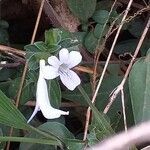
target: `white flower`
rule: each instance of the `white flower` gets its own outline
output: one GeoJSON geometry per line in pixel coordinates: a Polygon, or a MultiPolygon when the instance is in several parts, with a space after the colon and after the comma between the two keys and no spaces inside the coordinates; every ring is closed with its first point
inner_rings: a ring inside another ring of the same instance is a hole
{"type": "Polygon", "coordinates": [[[57,109],[53,108],[50,103],[48,95],[47,86],[45,79],[43,77],[43,73],[42,71],[45,66],[45,60],[40,60],[40,67],[39,76],[37,84],[36,99],[36,105],[33,113],[29,119],[28,122],[29,123],[40,109],[42,113],[45,118],[50,119],[58,118],[62,115],[67,115],[69,114],[68,110],[67,112],[57,109]]]}
{"type": "Polygon", "coordinates": [[[82,59],[82,57],[80,53],[76,51],[71,51],[69,54],[69,51],[65,48],[64,48],[60,50],[59,55],[59,60],[56,56],[52,56],[48,58],[48,63],[52,66],[47,65],[43,70],[44,74],[44,78],[47,79],[53,79],[59,76],[63,84],[70,90],[74,90],[81,82],[80,78],[78,76],[74,71],[70,70],[70,69],[74,67],[80,63],[82,59]]]}

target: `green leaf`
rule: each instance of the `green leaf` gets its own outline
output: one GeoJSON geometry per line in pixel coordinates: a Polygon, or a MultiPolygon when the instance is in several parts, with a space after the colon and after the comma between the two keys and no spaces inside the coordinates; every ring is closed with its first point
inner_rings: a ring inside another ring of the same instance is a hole
{"type": "Polygon", "coordinates": [[[99,141],[100,140],[96,137],[96,133],[94,129],[92,129],[87,136],[88,142],[88,146],[92,146],[98,143],[99,141]]]}
{"type": "Polygon", "coordinates": [[[93,14],[95,10],[96,4],[96,0],[85,0],[87,1],[83,0],[67,0],[67,1],[69,8],[73,14],[79,18],[82,22],[87,22],[88,18],[90,18],[93,14]]]}
{"type": "Polygon", "coordinates": [[[0,28],[2,28],[7,29],[9,26],[8,22],[4,20],[0,20],[0,28]]]}
{"type": "Polygon", "coordinates": [[[9,36],[7,30],[2,28],[0,28],[0,44],[8,44],[9,40],[9,36]]]}
{"type": "Polygon", "coordinates": [[[45,59],[45,60],[50,56],[50,52],[46,51],[43,51],[43,48],[42,50],[37,47],[36,45],[32,44],[28,45],[27,44],[24,48],[26,49],[26,58],[28,62],[29,69],[32,70],[36,70],[38,68],[39,64],[39,60],[41,59],[45,59]]]}
{"type": "Polygon", "coordinates": [[[44,145],[44,141],[42,144],[32,143],[21,143],[19,149],[20,150],[42,150],[40,149],[45,150],[57,150],[57,146],[56,145],[52,143],[52,145],[44,145]]]}
{"type": "Polygon", "coordinates": [[[92,17],[94,20],[96,22],[103,25],[103,23],[104,25],[109,17],[109,12],[106,10],[97,10],[92,17]]]}
{"type": "MultiPolygon", "coordinates": [[[[118,43],[115,47],[114,52],[115,50],[115,53],[119,54],[123,54],[127,52],[134,52],[139,41],[137,40],[139,39],[131,39],[123,41],[122,41],[118,43]]],[[[150,44],[149,39],[145,39],[145,41],[144,41],[140,50],[142,54],[142,56],[145,56],[146,53],[148,48],[150,47],[150,44]]]]}
{"type": "Polygon", "coordinates": [[[48,48],[44,42],[42,41],[37,41],[39,42],[35,42],[34,45],[41,51],[42,51],[46,52],[48,49],[48,48]]]}
{"type": "Polygon", "coordinates": [[[61,104],[61,90],[59,84],[57,80],[49,80],[48,83],[48,89],[50,100],[51,105],[56,108],[59,108],[61,104]]]}
{"type": "Polygon", "coordinates": [[[54,45],[58,45],[58,44],[61,40],[61,30],[57,29],[52,29],[45,31],[45,43],[47,46],[54,45]]]}
{"type": "Polygon", "coordinates": [[[85,147],[85,143],[78,140],[68,140],[70,141],[66,141],[65,144],[66,146],[66,150],[83,150],[85,147]]]}
{"type": "Polygon", "coordinates": [[[130,40],[123,41],[118,43],[115,47],[114,51],[118,54],[123,54],[127,52],[134,52],[138,42],[138,40],[134,39],[128,39],[130,40]]]}
{"type": "Polygon", "coordinates": [[[131,97],[132,104],[134,117],[135,122],[137,125],[137,123],[145,121],[150,120],[150,108],[149,110],[150,102],[150,66],[150,55],[146,55],[148,56],[144,59],[144,58],[139,59],[133,66],[129,76],[129,86],[131,97]]]}
{"type": "MultiPolygon", "coordinates": [[[[74,92],[67,90],[62,93],[62,97],[66,99],[74,102],[77,103],[81,104],[83,106],[88,106],[86,102],[83,100],[83,96],[82,95],[78,89],[75,89],[74,92]]],[[[91,93],[92,87],[91,89],[91,84],[89,83],[85,84],[84,83],[83,87],[86,92],[90,98],[92,96],[91,93]]]]}
{"type": "Polygon", "coordinates": [[[97,110],[97,109],[93,104],[89,98],[87,94],[81,86],[78,86],[79,91],[80,91],[84,98],[85,102],[89,103],[88,104],[92,110],[95,120],[97,124],[97,126],[99,129],[99,130],[103,132],[103,136],[108,136],[113,134],[114,132],[110,125],[102,113],[97,110]]]}
{"type": "Polygon", "coordinates": [[[97,39],[92,31],[90,31],[85,37],[84,45],[90,53],[94,53],[95,51],[95,49],[98,43],[98,39],[97,39]]]}
{"type": "Polygon", "coordinates": [[[15,69],[8,68],[4,68],[0,70],[0,77],[1,75],[0,81],[4,81],[3,82],[8,80],[10,78],[14,78],[16,76],[17,72],[17,70],[15,69]]]}
{"type": "MultiPolygon", "coordinates": [[[[38,129],[39,129],[47,133],[53,134],[54,135],[60,139],[62,141],[68,145],[68,143],[76,141],[74,138],[73,134],[67,129],[64,125],[57,122],[47,122],[43,124],[38,127],[38,129]]],[[[20,150],[23,150],[23,148],[31,149],[36,146],[34,144],[30,144],[30,145],[25,143],[21,143],[20,148],[20,150]]],[[[31,132],[31,133],[26,136],[32,138],[34,137],[35,138],[39,137],[39,135],[33,132],[31,132]]],[[[54,146],[53,148],[55,149],[54,146]]]]}
{"type": "Polygon", "coordinates": [[[139,18],[135,19],[133,19],[133,20],[129,22],[129,24],[127,28],[131,34],[138,38],[140,37],[143,31],[145,26],[143,20],[139,18]]]}
{"type": "Polygon", "coordinates": [[[50,139],[46,139],[42,138],[44,139],[40,138],[42,139],[38,138],[40,139],[36,138],[22,137],[6,137],[8,136],[4,137],[0,136],[0,141],[12,141],[17,142],[32,143],[46,144],[49,145],[59,145],[59,144],[56,140],[50,139]]]}
{"type": "Polygon", "coordinates": [[[2,91],[0,91],[0,123],[7,125],[7,126],[11,126],[15,128],[22,129],[27,129],[29,128],[26,120],[22,114],[20,112],[14,105],[9,98],[6,97],[2,91]]]}
{"type": "MultiPolygon", "coordinates": [[[[34,83],[33,82],[29,80],[25,80],[24,86],[23,87],[21,96],[20,100],[20,104],[25,104],[28,100],[32,99],[35,95],[34,93],[35,93],[34,83]]],[[[9,97],[13,99],[15,99],[18,91],[19,90],[20,82],[21,82],[21,78],[15,78],[17,79],[12,80],[10,85],[8,89],[9,93],[9,97]]]]}
{"type": "Polygon", "coordinates": [[[54,134],[55,136],[60,137],[58,138],[62,140],[60,141],[64,141],[64,139],[74,139],[74,137],[72,133],[62,124],[57,122],[47,122],[45,123],[40,126],[39,125],[39,129],[48,133],[54,134]]]}
{"type": "Polygon", "coordinates": [[[94,36],[99,39],[101,39],[107,32],[109,28],[107,25],[105,29],[103,29],[104,25],[101,24],[97,24],[95,27],[94,32],[94,36]]]}

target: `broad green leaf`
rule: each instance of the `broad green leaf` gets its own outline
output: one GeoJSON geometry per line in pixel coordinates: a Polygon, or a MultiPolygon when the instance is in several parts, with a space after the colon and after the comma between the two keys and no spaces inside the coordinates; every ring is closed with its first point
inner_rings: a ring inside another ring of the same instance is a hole
{"type": "Polygon", "coordinates": [[[45,31],[45,43],[47,46],[54,45],[58,45],[58,44],[61,40],[61,30],[60,30],[56,28],[57,29],[52,29],[45,31]]]}
{"type": "MultiPolygon", "coordinates": [[[[62,93],[62,97],[68,100],[81,104],[81,106],[88,106],[86,102],[83,100],[83,96],[82,95],[77,88],[76,90],[75,88],[74,92],[67,90],[63,92],[62,93]]],[[[90,83],[86,83],[88,84],[84,84],[83,87],[86,92],[90,98],[92,96],[91,93],[92,88],[91,87],[90,83]]]]}
{"type": "Polygon", "coordinates": [[[138,41],[137,39],[128,39],[130,40],[123,41],[118,43],[115,47],[114,51],[118,54],[123,54],[127,52],[134,52],[137,45],[138,41]]]}
{"type": "Polygon", "coordinates": [[[11,126],[15,128],[22,129],[27,129],[29,128],[27,122],[26,124],[26,119],[24,117],[20,112],[14,105],[8,97],[7,98],[1,90],[0,92],[0,123],[7,125],[7,126],[11,126]]]}
{"type": "Polygon", "coordinates": [[[27,121],[21,113],[15,106],[11,101],[11,100],[4,95],[2,91],[0,91],[0,123],[1,123],[8,126],[14,127],[14,128],[27,130],[34,131],[34,133],[36,133],[38,137],[42,137],[42,139],[31,139],[25,138],[27,139],[22,138],[4,137],[0,137],[0,141],[8,141],[6,140],[15,141],[30,142],[37,143],[41,143],[53,145],[53,142],[55,146],[56,142],[58,144],[60,144],[60,142],[58,138],[54,135],[50,134],[50,131],[49,134],[48,134],[27,124],[27,121]],[[44,137],[46,141],[44,143],[44,139],[43,139],[44,137]]]}
{"type": "Polygon", "coordinates": [[[0,28],[0,44],[8,44],[9,40],[9,36],[7,30],[2,28],[0,28]]]}
{"type": "MultiPolygon", "coordinates": [[[[38,129],[39,129],[47,133],[53,134],[66,144],[67,148],[70,142],[70,144],[72,143],[76,143],[80,144],[83,143],[78,141],[80,140],[75,140],[73,135],[64,125],[57,122],[49,122],[45,123],[38,127],[38,129]]],[[[20,148],[20,150],[24,150],[25,146],[27,149],[31,149],[32,150],[33,147],[36,147],[35,144],[31,144],[21,143],[20,148]]],[[[37,138],[38,136],[38,135],[32,132],[26,136],[28,137],[37,138]]],[[[54,149],[56,148],[54,147],[52,148],[54,149]]],[[[48,148],[50,149],[51,149],[51,147],[48,148]]],[[[45,147],[47,148],[49,147],[45,147]]],[[[72,148],[71,150],[73,150],[72,148]]]]}
{"type": "Polygon", "coordinates": [[[41,51],[41,49],[35,45],[33,44],[29,44],[31,45],[27,45],[23,48],[26,49],[26,58],[28,62],[29,69],[31,70],[35,70],[37,69],[39,65],[39,60],[42,59],[48,60],[46,59],[50,56],[50,52],[46,51],[41,51]]]}
{"type": "Polygon", "coordinates": [[[64,138],[65,139],[74,139],[74,137],[72,133],[62,124],[57,122],[47,122],[38,127],[39,129],[48,133],[54,134],[55,135],[60,138],[62,142],[64,138]]]}
{"type": "Polygon", "coordinates": [[[39,42],[35,42],[34,45],[39,49],[41,50],[39,51],[43,51],[45,52],[49,49],[48,48],[44,42],[42,41],[37,41],[39,42]]]}
{"type": "Polygon", "coordinates": [[[144,26],[144,21],[142,19],[138,18],[136,19],[132,19],[134,20],[130,21],[128,26],[127,27],[127,28],[131,34],[138,38],[140,37],[144,29],[145,25],[144,26]]]}
{"type": "Polygon", "coordinates": [[[92,129],[87,136],[88,142],[88,146],[92,146],[98,143],[99,141],[100,140],[96,137],[96,133],[94,129],[92,129]]]}
{"type": "Polygon", "coordinates": [[[85,143],[78,140],[68,140],[70,141],[66,141],[65,144],[66,148],[65,146],[66,150],[83,150],[85,147],[85,143]]]}
{"type": "Polygon", "coordinates": [[[104,27],[104,25],[98,24],[95,26],[94,32],[94,36],[99,39],[101,39],[107,32],[109,28],[108,27],[107,25],[105,29],[103,29],[104,27]]]}
{"type": "Polygon", "coordinates": [[[81,86],[78,86],[79,91],[81,92],[84,98],[84,101],[87,102],[91,109],[93,113],[93,115],[97,124],[97,126],[99,129],[99,130],[103,132],[103,136],[108,136],[113,134],[114,132],[109,123],[101,112],[98,111],[98,110],[93,104],[87,94],[81,86]]]}
{"type": "Polygon", "coordinates": [[[8,96],[9,94],[9,93],[8,89],[11,84],[11,81],[8,81],[4,82],[0,82],[0,89],[4,94],[8,96]]]}
{"type": "Polygon", "coordinates": [[[56,108],[59,108],[61,104],[61,91],[60,86],[57,80],[49,80],[48,83],[48,89],[50,100],[51,105],[56,108]]]}
{"type": "Polygon", "coordinates": [[[76,37],[79,42],[79,43],[83,43],[84,39],[86,35],[86,32],[75,32],[74,31],[73,36],[76,37]]]}
{"type": "Polygon", "coordinates": [[[109,12],[106,10],[97,10],[93,15],[92,17],[95,21],[96,22],[103,25],[103,23],[104,25],[109,17],[109,12]]]}
{"type": "Polygon", "coordinates": [[[98,9],[104,10],[108,10],[108,12],[111,8],[113,4],[113,1],[107,0],[100,0],[102,1],[97,1],[96,10],[100,10],[98,9]]]}
{"type": "Polygon", "coordinates": [[[9,79],[15,78],[17,73],[17,70],[15,69],[8,68],[4,68],[0,70],[0,78],[1,76],[0,81],[4,81],[3,82],[8,80],[9,79]]]}
{"type": "Polygon", "coordinates": [[[22,137],[12,137],[8,136],[10,137],[4,136],[6,137],[0,136],[0,141],[10,141],[17,142],[32,143],[46,144],[49,145],[61,145],[55,140],[51,139],[37,138],[22,137]]]}
{"type": "Polygon", "coordinates": [[[2,28],[7,29],[9,26],[8,22],[4,20],[0,20],[0,28],[2,28]]]}
{"type": "Polygon", "coordinates": [[[8,44],[9,40],[9,35],[7,30],[9,26],[9,25],[6,21],[2,20],[0,20],[0,44],[8,44]]]}
{"type": "Polygon", "coordinates": [[[150,67],[150,61],[149,57],[150,55],[146,55],[148,56],[144,59],[144,58],[139,59],[133,66],[129,76],[129,86],[131,97],[132,104],[134,117],[135,122],[137,125],[137,123],[145,121],[150,120],[150,107],[149,109],[150,103],[150,67]]]}
{"type": "MultiPolygon", "coordinates": [[[[124,41],[120,42],[116,45],[114,50],[115,52],[115,53],[119,54],[123,54],[127,52],[132,52],[132,54],[135,50],[138,43],[138,40],[136,39],[131,39],[124,41]]],[[[142,45],[141,49],[140,49],[142,56],[145,56],[148,48],[150,47],[150,40],[149,39],[145,39],[145,40],[142,45]]]]}
{"type": "Polygon", "coordinates": [[[32,143],[21,143],[19,149],[20,150],[57,150],[57,145],[53,144],[53,143],[50,145],[45,144],[44,146],[44,141],[42,144],[32,143]]]}
{"type": "Polygon", "coordinates": [[[53,134],[57,137],[64,143],[65,143],[66,148],[69,150],[73,150],[80,149],[82,147],[83,149],[84,142],[79,140],[77,140],[75,139],[73,134],[62,124],[57,122],[49,122],[45,123],[39,127],[39,129],[48,133],[49,133],[49,132],[53,134]]]}
{"type": "MultiPolygon", "coordinates": [[[[25,104],[28,100],[32,99],[35,95],[35,86],[33,82],[29,80],[25,80],[24,86],[23,87],[21,96],[20,100],[20,104],[25,104]]],[[[10,85],[8,89],[9,93],[9,97],[13,99],[15,99],[18,91],[19,89],[20,84],[21,80],[21,78],[17,78],[13,80],[12,80],[10,85]]]]}
{"type": "Polygon", "coordinates": [[[98,43],[98,39],[97,39],[92,31],[91,31],[86,35],[84,41],[85,39],[84,44],[85,46],[90,53],[94,53],[95,51],[95,49],[98,43]]]}
{"type": "Polygon", "coordinates": [[[73,14],[79,18],[82,22],[86,22],[88,21],[88,17],[89,19],[93,14],[95,10],[96,4],[96,0],[85,0],[87,1],[83,0],[67,0],[67,1],[69,8],[73,14]]]}

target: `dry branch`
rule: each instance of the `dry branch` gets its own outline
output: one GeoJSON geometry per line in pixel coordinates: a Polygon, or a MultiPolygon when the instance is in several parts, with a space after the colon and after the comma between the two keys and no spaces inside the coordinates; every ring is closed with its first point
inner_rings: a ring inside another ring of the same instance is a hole
{"type": "Polygon", "coordinates": [[[142,124],[130,129],[126,132],[123,132],[102,142],[92,147],[87,149],[88,150],[128,150],[128,147],[130,147],[134,145],[143,143],[144,142],[150,142],[150,122],[145,122],[147,123],[142,123],[142,124]]]}

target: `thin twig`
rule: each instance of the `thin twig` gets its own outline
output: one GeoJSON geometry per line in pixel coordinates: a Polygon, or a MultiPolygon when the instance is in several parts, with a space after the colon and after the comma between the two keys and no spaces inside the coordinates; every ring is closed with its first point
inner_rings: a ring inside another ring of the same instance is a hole
{"type": "Polygon", "coordinates": [[[11,53],[19,55],[23,57],[25,57],[25,53],[26,54],[24,51],[14,48],[8,46],[0,45],[0,51],[4,52],[5,53],[11,53]]]}
{"type": "Polygon", "coordinates": [[[95,101],[96,98],[100,87],[105,74],[107,68],[111,57],[113,51],[117,40],[123,25],[123,23],[128,13],[130,8],[133,1],[134,0],[130,0],[126,9],[120,25],[118,29],[115,37],[111,48],[109,54],[107,58],[106,63],[104,67],[103,71],[98,83],[96,90],[92,99],[92,101],[95,101]]]}
{"type": "Polygon", "coordinates": [[[92,147],[87,149],[88,150],[127,150],[129,146],[130,147],[134,145],[139,144],[146,142],[150,142],[150,122],[145,122],[147,123],[142,123],[142,124],[130,129],[126,132],[123,132],[117,135],[105,140],[102,142],[92,147]]]}
{"type": "Polygon", "coordinates": [[[112,95],[109,100],[109,102],[105,108],[104,111],[105,115],[106,114],[110,108],[112,104],[121,90],[121,88],[122,90],[127,79],[133,64],[142,45],[147,33],[150,26],[150,17],[149,19],[142,34],[136,49],[129,65],[127,69],[123,79],[119,86],[118,86],[112,95]]]}
{"type": "MultiPolygon", "coordinates": [[[[80,103],[70,102],[62,102],[60,107],[70,107],[68,108],[73,107],[84,107],[82,106],[81,105],[80,103]]],[[[25,107],[26,106],[34,107],[36,105],[36,101],[30,101],[32,100],[28,101],[29,102],[25,103],[25,107]]]]}
{"type": "Polygon", "coordinates": [[[125,107],[124,96],[124,92],[122,88],[121,90],[121,95],[122,105],[123,117],[125,130],[127,133],[127,127],[126,114],[125,107]]]}
{"type": "MultiPolygon", "coordinates": [[[[133,2],[132,6],[139,9],[142,9],[144,6],[137,3],[133,2]]],[[[124,4],[128,4],[128,0],[120,0],[118,1],[124,4]]]]}
{"type": "MultiPolygon", "coordinates": [[[[97,86],[94,94],[92,100],[92,102],[95,102],[97,95],[103,79],[107,68],[109,62],[113,51],[115,45],[119,35],[125,19],[128,13],[130,8],[133,1],[134,0],[130,0],[124,14],[120,25],[117,32],[111,48],[109,54],[107,58],[106,64],[105,65],[101,76],[97,86]]],[[[90,108],[88,108],[89,110],[87,110],[86,121],[84,133],[84,140],[86,139],[88,128],[90,116],[90,112],[90,108]]],[[[113,7],[115,4],[114,2],[114,4],[113,7]]]]}
{"type": "MultiPolygon", "coordinates": [[[[97,61],[95,61],[93,79],[93,89],[92,87],[93,93],[95,92],[96,82],[97,72],[98,60],[101,53],[104,48],[106,41],[106,37],[105,40],[104,39],[103,44],[100,46],[99,47],[100,43],[101,38],[100,38],[97,45],[96,49],[97,51],[95,55],[95,60],[97,61]]],[[[84,134],[83,141],[85,141],[87,137],[87,135],[90,119],[91,113],[91,109],[89,106],[86,113],[86,118],[84,130],[84,134]]],[[[106,26],[109,19],[109,17],[108,18],[105,23],[103,27],[102,32],[100,37],[102,37],[102,35],[104,31],[106,26]]],[[[115,2],[113,4],[109,13],[109,16],[111,15],[111,11],[112,12],[117,0],[115,0],[115,2]]],[[[92,103],[94,103],[96,99],[92,99],[92,103]]]]}
{"type": "Polygon", "coordinates": [[[12,68],[17,67],[21,64],[19,63],[8,63],[4,64],[0,64],[0,67],[5,68],[12,68]]]}
{"type": "MultiPolygon", "coordinates": [[[[25,79],[26,74],[28,66],[28,62],[26,60],[25,66],[23,72],[22,79],[21,77],[21,82],[19,88],[19,90],[17,96],[16,103],[15,104],[17,108],[19,104],[19,103],[22,90],[25,79]]],[[[35,26],[32,37],[31,42],[32,45],[34,42],[37,31],[41,16],[45,0],[42,0],[38,15],[35,26]]],[[[12,136],[13,131],[13,127],[11,127],[9,134],[9,136],[12,136]]],[[[8,141],[7,145],[6,150],[9,150],[10,145],[10,141],[8,141]]]]}

